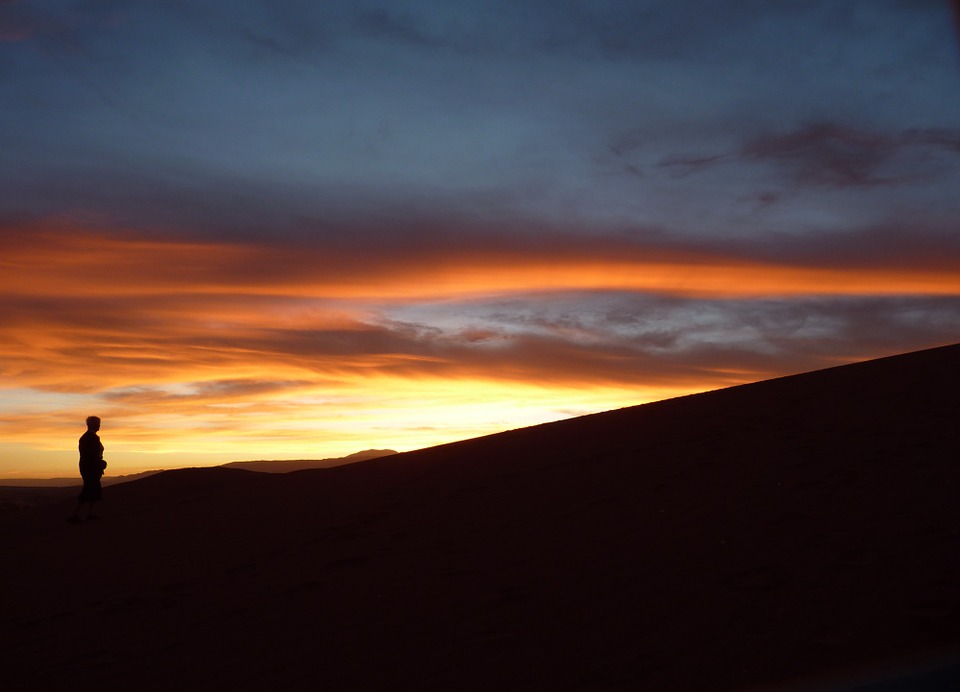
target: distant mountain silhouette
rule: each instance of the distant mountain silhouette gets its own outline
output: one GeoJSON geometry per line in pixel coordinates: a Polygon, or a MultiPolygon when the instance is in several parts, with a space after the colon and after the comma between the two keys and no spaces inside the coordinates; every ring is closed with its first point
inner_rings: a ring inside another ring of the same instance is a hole
{"type": "MultiPolygon", "coordinates": [[[[224,467],[237,468],[258,472],[275,473],[282,473],[315,468],[329,468],[396,454],[396,450],[382,449],[370,449],[351,454],[344,457],[319,460],[239,461],[220,465],[224,467]]],[[[0,479],[0,487],[25,487],[50,488],[81,486],[81,480],[78,476],[69,478],[21,479],[0,479]]],[[[163,472],[165,468],[137,473],[117,476],[105,475],[101,481],[104,486],[130,482],[163,472]]]]}
{"type": "Polygon", "coordinates": [[[307,469],[324,468],[330,468],[397,454],[395,450],[383,449],[371,449],[355,453],[344,457],[319,460],[279,460],[273,461],[265,460],[232,462],[222,465],[229,468],[236,468],[258,472],[275,473],[285,473],[307,469]]]}
{"type": "MultiPolygon", "coordinates": [[[[79,475],[75,477],[47,478],[32,478],[0,479],[0,487],[13,487],[64,488],[82,485],[82,481],[79,475]]],[[[102,479],[102,485],[106,486],[119,484],[141,479],[162,472],[163,468],[131,474],[115,476],[105,475],[102,479]]]]}

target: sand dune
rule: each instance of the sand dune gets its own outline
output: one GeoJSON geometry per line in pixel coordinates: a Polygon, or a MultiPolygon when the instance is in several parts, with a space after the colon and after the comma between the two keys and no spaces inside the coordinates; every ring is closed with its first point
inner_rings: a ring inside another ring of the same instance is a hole
{"type": "Polygon", "coordinates": [[[824,689],[914,672],[915,677],[889,689],[923,689],[956,681],[960,634],[960,428],[957,424],[960,346],[952,346],[555,423],[335,468],[272,475],[224,467],[167,472],[107,489],[101,521],[68,525],[69,497],[0,515],[5,568],[0,571],[0,656],[6,689],[73,687],[86,678],[102,689],[530,689],[637,690],[824,689]],[[923,678],[925,665],[942,666],[923,678]]]}

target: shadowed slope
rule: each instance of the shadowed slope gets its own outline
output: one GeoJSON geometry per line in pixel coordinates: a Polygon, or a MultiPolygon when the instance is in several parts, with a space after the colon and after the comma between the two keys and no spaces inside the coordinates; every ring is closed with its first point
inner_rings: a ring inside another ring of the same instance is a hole
{"type": "Polygon", "coordinates": [[[44,685],[69,684],[86,665],[115,688],[315,686],[330,689],[732,689],[786,681],[910,656],[949,653],[960,646],[960,537],[957,405],[960,347],[953,346],[544,425],[342,467],[278,475],[219,469],[172,471],[108,489],[102,521],[73,527],[62,522],[66,508],[27,510],[0,523],[0,535],[16,569],[2,571],[3,621],[13,624],[0,635],[8,679],[44,685]]]}

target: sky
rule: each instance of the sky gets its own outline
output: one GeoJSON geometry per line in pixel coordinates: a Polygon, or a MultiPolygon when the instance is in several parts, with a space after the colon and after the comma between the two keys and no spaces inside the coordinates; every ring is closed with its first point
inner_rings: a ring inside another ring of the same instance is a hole
{"type": "Polygon", "coordinates": [[[0,479],[76,475],[77,441],[87,415],[99,415],[110,474],[257,459],[330,458],[373,447],[405,451],[518,427],[960,341],[960,54],[955,8],[946,0],[634,0],[231,0],[0,0],[0,479]]]}

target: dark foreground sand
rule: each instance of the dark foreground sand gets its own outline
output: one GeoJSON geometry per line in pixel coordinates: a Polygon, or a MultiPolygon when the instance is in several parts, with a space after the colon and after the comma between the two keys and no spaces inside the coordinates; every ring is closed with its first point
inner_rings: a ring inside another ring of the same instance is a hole
{"type": "Polygon", "coordinates": [[[914,678],[856,689],[950,689],[957,681],[960,646],[960,345],[561,422],[343,467],[276,475],[222,468],[169,472],[107,489],[102,520],[73,526],[65,521],[73,500],[55,491],[0,513],[0,686],[4,689],[244,689],[615,690],[852,689],[854,683],[914,674],[914,678]]]}

